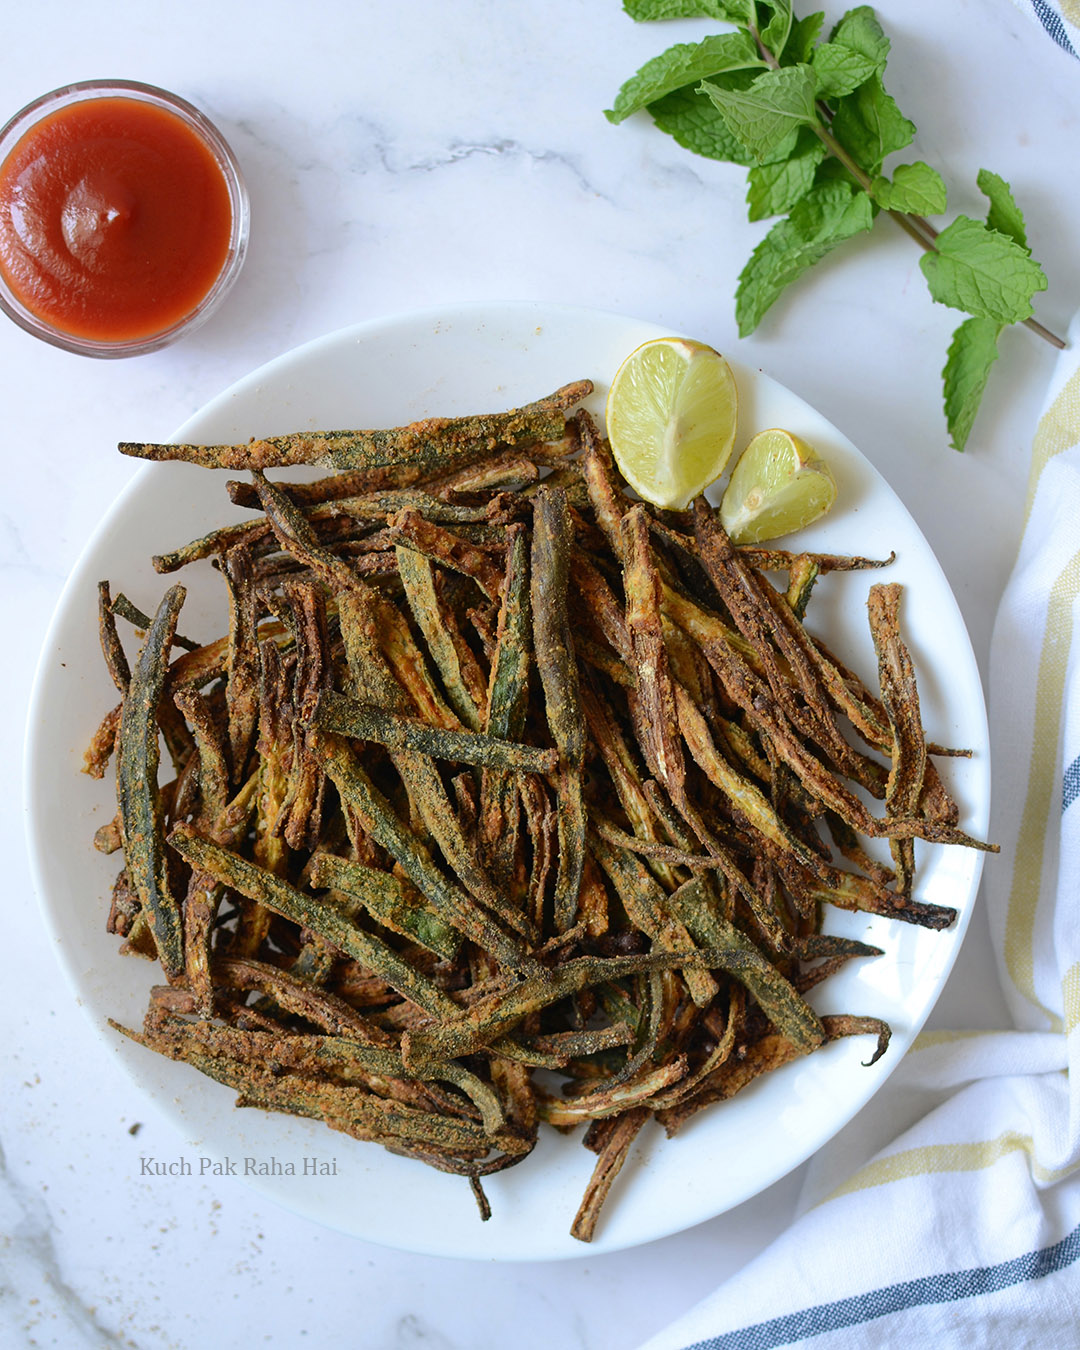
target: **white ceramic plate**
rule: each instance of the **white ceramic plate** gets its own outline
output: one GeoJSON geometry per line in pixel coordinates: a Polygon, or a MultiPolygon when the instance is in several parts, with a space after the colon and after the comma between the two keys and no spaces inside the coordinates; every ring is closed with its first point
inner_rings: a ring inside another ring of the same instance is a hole
{"type": "MultiPolygon", "coordinates": [[[[590,1249],[567,1233],[594,1161],[579,1140],[549,1130],[526,1162],[485,1182],[494,1214],[482,1224],[467,1184],[306,1121],[233,1108],[231,1091],[126,1040],[107,1027],[107,1017],[138,1027],[157,971],[149,962],[122,958],[104,925],[118,859],[101,856],[90,846],[94,830],[114,815],[113,787],[80,773],[82,754],[101,715],[116,699],[98,650],[95,583],[105,578],[151,612],[171,579],[154,575],[148,558],[231,518],[222,474],[169,463],[142,468],[99,527],[69,579],[44,649],[29,720],[29,833],[40,900],[66,973],[106,1047],[177,1126],[192,1171],[233,1170],[274,1200],[331,1227],[405,1250],[484,1259],[558,1259],[623,1248],[680,1231],[745,1201],[802,1162],[852,1118],[896,1066],[927,1016],[957,955],[976,892],[982,855],[961,848],[919,847],[918,898],[959,908],[957,925],[937,933],[862,915],[831,913],[826,927],[876,943],[886,955],[852,964],[811,996],[819,1011],[876,1015],[893,1025],[892,1047],[871,1069],[867,1038],[840,1041],[760,1081],[731,1102],[701,1113],[671,1142],[654,1127],[644,1131],[614,1188],[590,1249]]],[[[567,306],[518,304],[469,306],[369,322],[308,344],[258,370],[208,405],[176,433],[184,441],[235,441],[297,429],[397,425],[425,415],[474,412],[518,405],[578,377],[595,380],[594,410],[601,414],[609,380],[626,354],[660,329],[625,317],[567,306]]],[[[985,832],[989,805],[987,729],[979,676],[960,612],[929,546],[896,495],[856,448],[808,405],[765,375],[732,362],[742,395],[738,451],[758,429],[779,424],[803,436],[827,456],[839,481],[839,501],[830,516],[798,537],[801,547],[897,558],[887,575],[907,587],[902,621],[916,661],[928,735],[940,743],[971,747],[974,758],[940,762],[971,833],[985,832]]],[[[809,612],[812,623],[869,682],[877,671],[863,608],[868,586],[883,573],[837,573],[819,580],[809,612]]],[[[191,588],[180,630],[204,640],[225,630],[220,584],[201,563],[183,577],[191,588]]],[[[139,439],[145,430],[125,423],[120,409],[116,438],[139,439]]]]}

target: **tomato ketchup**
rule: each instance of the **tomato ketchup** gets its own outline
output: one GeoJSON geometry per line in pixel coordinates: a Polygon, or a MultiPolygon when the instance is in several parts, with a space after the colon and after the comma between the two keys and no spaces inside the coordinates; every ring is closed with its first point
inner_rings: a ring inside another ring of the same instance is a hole
{"type": "Polygon", "coordinates": [[[11,300],[42,327],[72,339],[72,344],[136,346],[177,329],[198,312],[227,271],[237,250],[237,172],[225,145],[198,112],[174,97],[148,87],[120,83],[92,87],[94,94],[65,101],[36,117],[8,150],[0,166],[0,276],[11,300]]]}

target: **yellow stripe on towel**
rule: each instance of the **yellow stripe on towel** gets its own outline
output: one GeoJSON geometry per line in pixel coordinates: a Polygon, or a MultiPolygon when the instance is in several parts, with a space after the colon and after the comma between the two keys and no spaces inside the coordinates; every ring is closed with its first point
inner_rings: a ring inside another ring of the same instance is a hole
{"type": "Polygon", "coordinates": [[[1068,1035],[1080,1025],[1080,963],[1075,963],[1064,975],[1062,981],[1062,993],[1064,1016],[1064,1030],[1068,1035]]]}
{"type": "Polygon", "coordinates": [[[1032,444],[1032,454],[1028,481],[1025,526],[1033,504],[1038,483],[1043,470],[1051,459],[1080,442],[1080,367],[1069,378],[1052,404],[1039,421],[1032,444]]]}
{"type": "Polygon", "coordinates": [[[877,1186],[926,1175],[984,1170],[1014,1152],[1023,1152],[1028,1156],[1033,1176],[1041,1184],[1052,1184],[1076,1169],[1071,1167],[1053,1170],[1042,1167],[1035,1158],[1033,1138],[1029,1135],[1009,1130],[993,1140],[930,1145],[894,1154],[867,1164],[828,1196],[829,1200],[877,1186]]]}

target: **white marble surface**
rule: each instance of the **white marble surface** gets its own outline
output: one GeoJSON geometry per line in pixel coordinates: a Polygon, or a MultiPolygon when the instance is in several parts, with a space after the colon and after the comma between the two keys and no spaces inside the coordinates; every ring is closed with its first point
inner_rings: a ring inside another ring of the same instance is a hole
{"type": "MultiPolygon", "coordinates": [[[[730,301],[739,266],[765,227],[745,222],[742,171],[692,158],[641,118],[614,129],[600,115],[624,77],[668,42],[697,36],[706,25],[634,26],[614,0],[552,0],[546,5],[434,0],[158,4],[44,0],[6,15],[2,116],[68,80],[118,75],[168,86],[202,106],[220,125],[243,163],[253,202],[252,246],[245,270],[226,306],[192,339],[151,357],[108,363],[73,358],[0,324],[5,476],[0,535],[0,585],[7,650],[0,672],[8,808],[0,819],[6,868],[0,1112],[0,1345],[15,1347],[359,1346],[369,1350],[632,1347],[747,1261],[788,1221],[798,1194],[799,1172],[733,1213],[633,1252],[548,1265],[485,1265],[412,1256],[336,1235],[261,1202],[240,1180],[140,1177],[141,1155],[176,1155],[176,1135],[121,1074],[75,1006],[40,921],[25,858],[19,787],[22,731],[37,651],[64,579],[94,524],[136,467],[112,449],[118,438],[160,439],[235,378],[303,340],[367,317],[468,298],[566,300],[618,310],[693,333],[758,364],[822,409],[887,475],[938,552],[966,618],[981,663],[1018,532],[1031,431],[1054,357],[1027,332],[1011,332],[967,455],[946,449],[937,380],[954,315],[929,304],[910,242],[884,224],[778,304],[752,340],[737,345],[730,301]]],[[[889,86],[919,126],[916,151],[946,171],[955,210],[979,208],[974,174],[984,165],[1008,177],[1026,210],[1031,240],[1051,279],[1038,316],[1061,332],[1080,301],[1079,213],[1080,70],[1005,0],[884,0],[876,7],[893,39],[889,86]]],[[[1005,1020],[983,917],[978,913],[931,1026],[996,1026],[1005,1020]]]]}

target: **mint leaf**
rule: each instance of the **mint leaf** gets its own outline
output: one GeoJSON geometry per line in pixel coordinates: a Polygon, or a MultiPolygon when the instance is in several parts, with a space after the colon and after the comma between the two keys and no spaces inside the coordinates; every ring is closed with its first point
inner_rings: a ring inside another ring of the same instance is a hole
{"type": "Polygon", "coordinates": [[[624,0],[623,9],[634,21],[646,21],[701,17],[717,19],[726,19],[727,15],[721,12],[725,7],[712,0],[624,0]]]}
{"type": "Polygon", "coordinates": [[[739,32],[712,35],[697,43],[677,44],[648,62],[620,88],[612,109],[606,110],[605,115],[611,122],[617,123],[649,104],[682,87],[729,70],[764,66],[754,42],[748,34],[739,32]]]}
{"type": "Polygon", "coordinates": [[[870,190],[874,199],[882,208],[920,215],[940,214],[946,210],[947,196],[946,186],[940,175],[930,166],[920,161],[909,164],[900,165],[895,169],[891,182],[886,178],[879,176],[874,179],[870,190]]]}
{"type": "Polygon", "coordinates": [[[883,73],[890,47],[890,43],[870,6],[859,6],[845,14],[833,29],[830,41],[850,48],[870,58],[876,65],[878,74],[883,73]]]}
{"type": "Polygon", "coordinates": [[[730,130],[746,147],[758,163],[763,163],[790,143],[792,149],[799,126],[816,122],[813,73],[808,65],[797,65],[768,71],[758,76],[746,91],[732,90],[704,81],[701,87],[722,114],[730,130]]]}
{"type": "Polygon", "coordinates": [[[757,6],[754,0],[713,0],[717,11],[715,17],[735,24],[745,29],[758,26],[757,6]]]}
{"type": "Polygon", "coordinates": [[[817,82],[817,92],[821,98],[830,99],[851,93],[872,76],[879,72],[879,67],[872,58],[853,48],[836,42],[828,42],[818,46],[813,53],[812,64],[817,82]]]}
{"type": "MultiPolygon", "coordinates": [[[[701,156],[748,166],[754,162],[749,153],[737,138],[733,136],[720,112],[706,96],[698,91],[697,86],[686,86],[649,105],[649,111],[659,129],[669,134],[683,147],[701,156]]],[[[746,79],[746,71],[717,78],[726,82],[746,79]]]]}
{"type": "Polygon", "coordinates": [[[1032,314],[1031,298],[1034,293],[1046,289],[1047,281],[1041,267],[1012,239],[962,214],[935,239],[935,252],[924,254],[920,264],[934,300],[973,315],[1008,323],[1023,321],[1032,314]]]}
{"type": "Polygon", "coordinates": [[[1009,184],[999,176],[982,168],[977,175],[977,185],[991,203],[986,223],[990,228],[1008,236],[1026,250],[1027,242],[1024,218],[1012,194],[1009,184]]]}
{"type": "Polygon", "coordinates": [[[828,182],[842,182],[854,187],[863,187],[838,159],[830,155],[820,165],[817,170],[815,179],[816,185],[828,182]]]}
{"type": "Polygon", "coordinates": [[[777,222],[755,249],[740,275],[736,296],[736,315],[741,337],[749,335],[784,289],[841,242],[872,227],[873,215],[868,195],[843,182],[818,184],[793,207],[788,217],[777,222]]]}
{"type": "Polygon", "coordinates": [[[793,20],[792,27],[780,61],[784,65],[810,62],[814,46],[820,36],[825,16],[823,12],[816,12],[802,18],[793,20]]]}
{"type": "Polygon", "coordinates": [[[763,45],[777,58],[781,56],[791,31],[793,19],[791,0],[759,0],[758,7],[759,36],[763,45]],[[762,26],[763,10],[767,13],[771,10],[771,14],[762,26]]]}
{"type": "Polygon", "coordinates": [[[849,95],[839,100],[832,126],[832,133],[861,167],[871,175],[877,174],[886,156],[909,145],[915,134],[915,125],[904,117],[893,99],[884,89],[879,76],[874,76],[849,95]]]}
{"type": "Polygon", "coordinates": [[[944,391],[944,409],[953,447],[960,452],[964,449],[979,407],[991,366],[998,356],[997,340],[1003,326],[990,318],[974,317],[966,320],[956,330],[949,346],[946,364],[942,372],[944,391]]]}
{"type": "Polygon", "coordinates": [[[818,80],[819,95],[826,99],[834,99],[851,93],[875,75],[880,77],[884,72],[889,44],[872,10],[865,5],[846,14],[835,27],[829,41],[818,47],[813,56],[813,64],[818,80]]]}
{"type": "Polygon", "coordinates": [[[825,146],[810,129],[804,127],[799,130],[795,149],[790,157],[777,163],[752,167],[749,173],[747,198],[750,220],[754,221],[781,214],[787,211],[810,190],[814,183],[816,168],[826,154],[825,146]]]}

